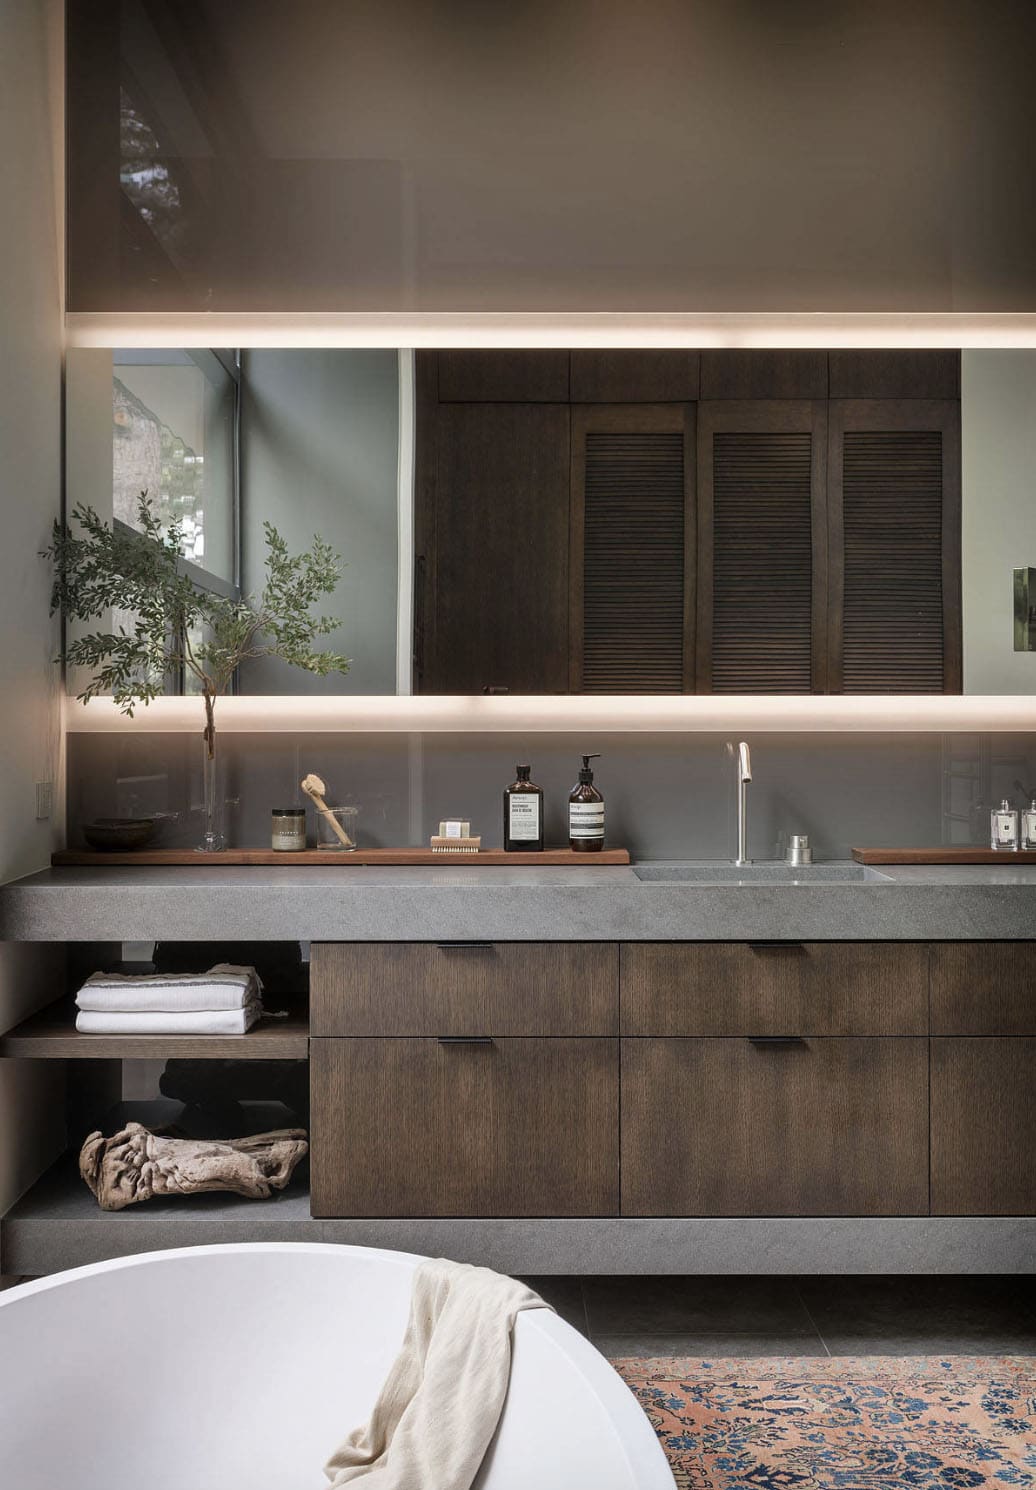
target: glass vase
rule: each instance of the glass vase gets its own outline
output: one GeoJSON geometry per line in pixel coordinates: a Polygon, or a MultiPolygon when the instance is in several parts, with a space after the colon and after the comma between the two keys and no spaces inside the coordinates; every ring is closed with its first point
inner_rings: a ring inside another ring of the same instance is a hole
{"type": "Polygon", "coordinates": [[[201,842],[196,846],[199,852],[217,852],[226,848],[225,821],[226,797],[224,764],[217,743],[217,737],[214,729],[207,729],[202,737],[203,824],[201,842]]]}

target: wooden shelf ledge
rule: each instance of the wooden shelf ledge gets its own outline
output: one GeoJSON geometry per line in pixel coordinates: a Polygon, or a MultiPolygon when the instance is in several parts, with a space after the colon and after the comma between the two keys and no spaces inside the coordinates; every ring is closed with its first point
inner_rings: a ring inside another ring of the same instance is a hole
{"type": "Polygon", "coordinates": [[[291,1014],[287,1018],[263,1021],[243,1035],[199,1034],[82,1034],[75,1029],[75,1005],[63,999],[33,1015],[0,1036],[0,1056],[41,1059],[235,1059],[244,1060],[307,1059],[309,1037],[308,1014],[291,1014]]]}

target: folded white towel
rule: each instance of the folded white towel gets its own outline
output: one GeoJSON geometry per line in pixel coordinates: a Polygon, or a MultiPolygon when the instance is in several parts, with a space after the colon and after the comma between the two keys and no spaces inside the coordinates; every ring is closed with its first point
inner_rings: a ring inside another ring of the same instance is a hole
{"type": "Polygon", "coordinates": [[[484,1268],[437,1259],[423,1262],[413,1277],[410,1315],[401,1349],[389,1372],[366,1426],[354,1429],[324,1467],[332,1490],[366,1479],[381,1490],[470,1490],[500,1419],[510,1376],[512,1331],[518,1311],[549,1306],[525,1285],[484,1268]]]}
{"type": "Polygon", "coordinates": [[[174,1035],[213,1034],[231,1035],[244,1033],[258,1021],[262,1013],[260,1001],[255,1000],[242,1008],[223,1010],[204,1010],[181,1012],[157,1011],[105,1011],[79,1010],[76,1019],[76,1030],[83,1033],[110,1034],[169,1034],[174,1035]]]}
{"type": "Polygon", "coordinates": [[[254,968],[219,963],[203,975],[130,975],[97,973],[88,978],[77,995],[76,1002],[79,1009],[100,1012],[165,1012],[188,1013],[202,1011],[239,1010],[258,998],[261,991],[261,982],[254,968]]]}

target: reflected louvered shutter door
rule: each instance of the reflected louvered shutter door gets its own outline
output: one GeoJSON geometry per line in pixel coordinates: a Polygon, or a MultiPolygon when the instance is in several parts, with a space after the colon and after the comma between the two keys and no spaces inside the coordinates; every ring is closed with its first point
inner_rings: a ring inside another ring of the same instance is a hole
{"type": "Polygon", "coordinates": [[[943,583],[943,436],[939,430],[845,430],[842,475],[842,513],[844,540],[843,688],[846,693],[930,693],[944,690],[943,583]]]}
{"type": "Polygon", "coordinates": [[[714,432],[712,450],[713,581],[711,691],[715,693],[809,693],[812,686],[812,489],[813,435],[805,431],[714,432]]]}
{"type": "Polygon", "coordinates": [[[668,693],[683,691],[685,575],[684,544],[684,435],[679,432],[590,432],[585,437],[582,688],[587,693],[668,693]]]}

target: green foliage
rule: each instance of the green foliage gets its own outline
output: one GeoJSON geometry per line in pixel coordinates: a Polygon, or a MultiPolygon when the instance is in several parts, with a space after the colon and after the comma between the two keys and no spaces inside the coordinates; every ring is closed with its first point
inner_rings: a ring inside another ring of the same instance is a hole
{"type": "Polygon", "coordinates": [[[61,657],[67,665],[87,669],[92,676],[78,696],[81,700],[110,693],[121,710],[132,718],[134,707],[161,694],[166,680],[193,675],[206,701],[207,733],[212,733],[214,699],[226,691],[239,664],[252,658],[277,657],[320,676],[349,670],[349,659],[335,652],[315,650],[314,641],[339,629],[334,617],[312,614],[312,607],[335,590],[343,569],[341,558],[318,536],[308,552],[292,556],[275,526],[265,523],[267,577],[262,592],[236,600],[196,588],[178,561],[183,536],[178,522],[163,530],[145,491],[139,499],[140,532],[109,526],[90,506],[76,506],[73,527],[56,521],[51,545],[43,554],[54,562],[52,612],[60,610],[67,621],[90,623],[112,612],[127,616],[114,630],[88,632],[68,641],[61,657]]]}

